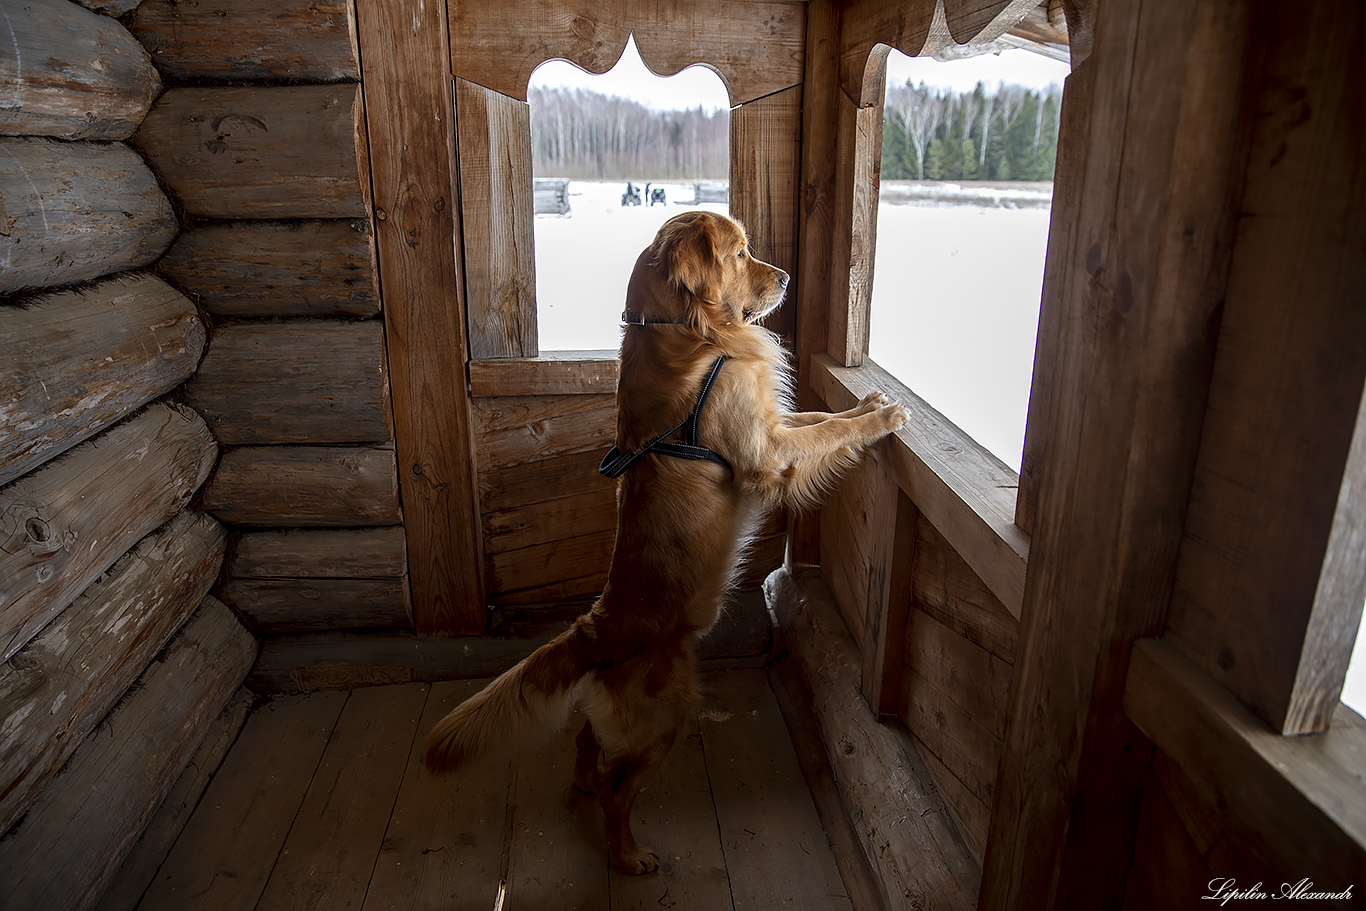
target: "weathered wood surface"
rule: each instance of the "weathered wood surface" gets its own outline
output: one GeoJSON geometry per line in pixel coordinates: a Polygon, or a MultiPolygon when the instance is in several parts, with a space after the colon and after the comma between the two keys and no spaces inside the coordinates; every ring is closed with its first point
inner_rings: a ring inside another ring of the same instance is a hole
{"type": "Polygon", "coordinates": [[[88,9],[98,12],[104,12],[111,16],[117,18],[134,9],[142,0],[77,0],[80,4],[88,9]]]}
{"type": "Polygon", "coordinates": [[[475,424],[478,464],[481,473],[498,468],[537,462],[563,455],[591,450],[604,453],[611,447],[615,432],[616,408],[614,395],[581,395],[577,396],[499,396],[475,399],[470,407],[475,424]]]}
{"type": "Polygon", "coordinates": [[[460,150],[459,163],[470,358],[524,357],[537,355],[536,281],[533,218],[530,112],[528,104],[462,79],[455,79],[455,96],[460,150]]]}
{"type": "Polygon", "coordinates": [[[1009,612],[934,526],[922,514],[917,522],[912,571],[913,580],[912,606],[1009,665],[1014,663],[1020,622],[1009,612]]]}
{"type": "Polygon", "coordinates": [[[829,356],[813,357],[811,382],[833,411],[851,407],[865,394],[878,388],[912,411],[912,419],[893,439],[881,444],[881,459],[919,510],[941,533],[1013,616],[1019,617],[1024,594],[1026,566],[1030,549],[1030,539],[1014,523],[1016,474],[885,371],[868,364],[859,369],[838,367],[829,356]]]}
{"type": "Polygon", "coordinates": [[[178,513],[209,475],[219,449],[200,417],[184,406],[156,404],[66,453],[62,457],[0,490],[0,578],[4,597],[0,612],[0,661],[8,659],[137,541],[178,513]]]}
{"type": "Polygon", "coordinates": [[[813,709],[864,853],[884,892],[885,907],[975,908],[981,870],[955,826],[920,755],[905,733],[892,726],[880,725],[870,713],[860,691],[858,652],[840,620],[828,590],[811,571],[795,577],[784,570],[771,575],[766,585],[769,605],[777,614],[791,654],[813,694],[813,709]]]}
{"type": "Polygon", "coordinates": [[[470,361],[469,368],[471,394],[476,397],[537,395],[604,394],[615,395],[619,369],[616,351],[602,350],[579,351],[565,350],[543,353],[533,358],[492,358],[470,361]]]}
{"type": "Polygon", "coordinates": [[[250,715],[234,749],[230,751],[139,905],[145,911],[181,911],[191,904],[207,905],[211,891],[213,907],[228,909],[254,908],[347,698],[347,693],[327,692],[301,699],[281,699],[268,702],[250,715]]]}
{"type": "Polygon", "coordinates": [[[284,446],[280,447],[244,447],[227,450],[204,494],[203,508],[227,524],[263,527],[318,527],[394,525],[401,521],[393,449],[378,447],[352,446],[284,446]]]}
{"type": "Polygon", "coordinates": [[[0,293],[70,284],[145,265],[161,256],[179,229],[176,215],[144,160],[132,149],[120,143],[67,142],[32,138],[0,138],[0,264],[0,293]]]}
{"type": "Polygon", "coordinates": [[[8,52],[0,56],[0,93],[6,100],[0,111],[0,134],[42,136],[68,140],[122,140],[133,134],[163,87],[161,78],[143,46],[113,18],[95,13],[66,0],[27,0],[6,5],[4,20],[8,52]]]}
{"type": "Polygon", "coordinates": [[[238,324],[219,327],[195,376],[185,385],[184,400],[202,414],[220,442],[229,445],[291,443],[379,443],[391,438],[385,394],[383,327],[379,321],[330,321],[303,320],[278,323],[238,324]]]}
{"type": "Polygon", "coordinates": [[[411,628],[404,581],[400,579],[234,579],[216,588],[216,595],[241,616],[249,629],[258,634],[273,634],[315,630],[339,630],[373,628],[411,628]]]}
{"type": "Polygon", "coordinates": [[[192,294],[202,307],[214,316],[233,319],[248,317],[307,317],[322,316],[371,317],[380,314],[373,246],[368,221],[357,219],[292,222],[244,222],[199,225],[182,232],[157,264],[158,271],[192,294]]]}
{"type": "Polygon", "coordinates": [[[1366,723],[1351,710],[1341,706],[1331,730],[1311,737],[1285,737],[1259,718],[1172,645],[1162,640],[1141,640],[1134,649],[1124,694],[1124,709],[1160,750],[1169,755],[1195,785],[1196,799],[1210,802],[1237,827],[1256,839],[1247,849],[1270,858],[1276,869],[1293,870],[1290,880],[1306,877],[1325,890],[1338,891],[1357,882],[1352,876],[1366,867],[1366,805],[1360,798],[1362,759],[1366,754],[1366,723]]]}
{"type": "Polygon", "coordinates": [[[225,546],[225,531],[207,516],[184,512],[142,541],[88,589],[23,649],[8,659],[0,680],[1,731],[0,762],[5,789],[0,795],[0,828],[7,828],[21,815],[86,735],[119,699],[209,590],[220,569],[225,546]]]}
{"type": "Polygon", "coordinates": [[[8,367],[0,379],[0,425],[7,429],[0,441],[0,485],[6,484],[94,434],[178,385],[194,372],[205,346],[206,329],[192,303],[164,282],[149,274],[111,280],[91,287],[55,294],[0,313],[0,361],[8,367]]]}
{"type": "Polygon", "coordinates": [[[1350,38],[1366,25],[1358,4],[1333,3],[1276,30],[1254,17],[1255,27],[1275,33],[1255,94],[1247,170],[1200,447],[1167,636],[1275,728],[1291,735],[1326,729],[1337,705],[1366,593],[1366,566],[1362,559],[1363,473],[1366,451],[1358,423],[1366,379],[1366,310],[1361,305],[1360,284],[1366,280],[1366,230],[1358,213],[1366,199],[1366,181],[1357,169],[1363,149],[1359,99],[1347,87],[1366,78],[1366,69],[1350,38]]]}
{"type": "Polygon", "coordinates": [[[240,684],[255,657],[256,643],[225,607],[207,598],[157,659],[150,664],[124,699],[88,738],[0,845],[0,895],[7,909],[71,908],[77,911],[94,907],[206,735],[208,727],[240,684]]]}
{"type": "Polygon", "coordinates": [[[351,218],[369,215],[369,181],[361,179],[365,171],[365,141],[360,125],[363,114],[359,85],[332,85],[171,88],[159,98],[133,139],[189,214],[213,218],[351,218]]]}
{"type": "Polygon", "coordinates": [[[260,579],[285,578],[402,578],[407,570],[403,529],[399,526],[361,529],[299,529],[247,532],[238,540],[229,561],[228,571],[233,578],[260,579]]]}
{"type": "Polygon", "coordinates": [[[801,87],[796,86],[738,107],[731,112],[730,213],[745,225],[754,256],[784,269],[791,277],[784,306],[764,320],[764,325],[792,344],[796,321],[798,233],[797,221],[801,127],[801,87]]]}
{"type": "Polygon", "coordinates": [[[420,632],[481,633],[487,622],[472,433],[465,372],[468,351],[459,244],[451,242],[461,235],[457,186],[449,37],[444,0],[416,5],[400,0],[380,0],[359,5],[358,20],[367,106],[367,133],[377,153],[371,164],[376,227],[399,472],[402,478],[414,617],[420,632]]]}
{"type": "Polygon", "coordinates": [[[1042,420],[1047,450],[1042,464],[1008,728],[996,791],[983,891],[983,908],[1096,907],[1113,901],[1134,850],[1136,818],[1113,808],[1134,806],[1151,758],[1144,739],[1122,716],[1122,683],[1133,640],[1161,632],[1171,593],[1207,397],[1235,230],[1246,150],[1247,22],[1255,18],[1245,6],[1178,0],[1146,0],[1141,4],[1109,6],[1094,54],[1069,77],[1064,94],[1064,126],[1078,128],[1059,141],[1084,147],[1077,171],[1056,174],[1079,204],[1058,286],[1044,288],[1035,376],[1051,390],[1042,420]]]}
{"type": "Polygon", "coordinates": [[[717,5],[680,5],[669,0],[575,0],[569,3],[540,0],[514,0],[491,6],[451,5],[451,69],[457,76],[524,101],[530,76],[537,65],[549,59],[563,58],[592,73],[606,73],[620,58],[629,36],[633,35],[646,66],[659,75],[671,75],[703,60],[723,77],[734,105],[801,83],[806,4],[781,0],[755,0],[717,5]]]}
{"type": "Polygon", "coordinates": [[[100,911],[133,911],[137,906],[237,738],[256,699],[255,695],[240,687],[210,725],[200,745],[119,869],[99,902],[100,911]]]}
{"type": "Polygon", "coordinates": [[[131,32],[145,45],[160,68],[173,80],[212,81],[286,79],[310,82],[332,82],[359,78],[353,5],[347,0],[280,2],[276,0],[142,0],[130,22],[131,32]]]}

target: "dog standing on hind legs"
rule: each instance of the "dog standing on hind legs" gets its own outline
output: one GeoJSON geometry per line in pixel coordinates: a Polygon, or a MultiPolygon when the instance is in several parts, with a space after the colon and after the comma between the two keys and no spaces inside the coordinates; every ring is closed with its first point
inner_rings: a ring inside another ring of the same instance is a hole
{"type": "Polygon", "coordinates": [[[659,767],[697,701],[694,646],[713,625],[746,543],[765,511],[777,507],[812,508],[866,446],[904,425],[908,412],[876,392],[843,413],[792,412],[788,360],[776,337],[756,322],[782,302],[788,274],[751,256],[742,226],[723,215],[694,210],[669,219],[637,261],[628,286],[617,398],[616,442],[599,470],[619,479],[617,533],[608,579],[600,598],[564,632],[472,696],[435,725],[427,739],[426,766],[439,775],[480,754],[519,750],[559,730],[576,704],[588,717],[576,740],[575,787],[599,796],[611,864],[623,873],[640,874],[658,869],[656,853],[635,841],[630,828],[631,807],[643,782],[659,767]]]}

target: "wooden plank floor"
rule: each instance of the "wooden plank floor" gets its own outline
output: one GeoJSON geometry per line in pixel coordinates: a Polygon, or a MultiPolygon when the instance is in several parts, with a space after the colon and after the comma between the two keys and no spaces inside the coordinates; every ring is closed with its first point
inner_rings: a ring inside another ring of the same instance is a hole
{"type": "Polygon", "coordinates": [[[140,904],[142,911],[285,909],[410,909],[534,911],[645,909],[814,909],[851,908],[773,695],[762,671],[732,671],[704,676],[704,702],[657,779],[649,783],[635,805],[636,838],[658,850],[663,865],[657,874],[627,878],[608,869],[597,801],[570,788],[577,720],[543,749],[514,760],[490,761],[448,780],[429,776],[419,760],[424,735],[434,722],[486,681],[399,685],[280,698],[254,712],[140,904]]]}

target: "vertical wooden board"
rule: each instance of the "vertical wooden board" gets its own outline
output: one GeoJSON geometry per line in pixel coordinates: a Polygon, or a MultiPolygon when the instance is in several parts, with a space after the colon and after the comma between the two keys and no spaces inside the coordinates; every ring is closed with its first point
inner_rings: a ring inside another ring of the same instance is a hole
{"type": "Polygon", "coordinates": [[[761,671],[739,671],[704,679],[707,695],[699,715],[704,746],[735,911],[767,911],[777,908],[850,908],[849,900],[787,734],[777,702],[761,671]],[[756,742],[771,746],[762,752],[752,749],[756,742]]]}
{"type": "Polygon", "coordinates": [[[509,863],[504,875],[506,887],[502,908],[553,908],[577,911],[599,911],[610,907],[608,867],[601,813],[596,797],[580,793],[571,786],[575,753],[574,739],[583,719],[575,714],[567,727],[538,749],[523,754],[517,761],[511,804],[509,863]]]}
{"type": "Polygon", "coordinates": [[[864,637],[865,611],[873,547],[870,525],[877,510],[876,503],[880,469],[871,459],[865,459],[850,469],[822,508],[822,564],[848,626],[857,641],[863,643],[864,637]]]}
{"type": "Polygon", "coordinates": [[[426,734],[439,719],[490,682],[486,679],[436,683],[430,689],[397,798],[366,895],[363,911],[419,911],[436,907],[450,911],[485,911],[496,906],[505,860],[509,794],[513,776],[512,758],[493,758],[463,767],[459,772],[444,779],[429,774],[422,762],[426,734]]]}
{"type": "Polygon", "coordinates": [[[913,504],[883,467],[878,464],[870,525],[870,553],[862,647],[862,690],[875,717],[896,715],[894,694],[899,690],[910,602],[917,513],[913,504]]]}
{"type": "Polygon", "coordinates": [[[789,347],[795,346],[798,253],[797,228],[802,88],[795,86],[732,109],[730,124],[730,214],[746,226],[754,256],[784,269],[791,277],[785,306],[764,321],[764,325],[781,336],[789,347]]]}
{"type": "Polygon", "coordinates": [[[486,625],[482,550],[465,366],[468,358],[459,254],[454,240],[461,232],[456,186],[455,129],[445,2],[380,0],[359,4],[357,12],[366,105],[378,253],[399,472],[410,561],[413,608],[418,631],[457,634],[481,634],[486,625]]]}
{"type": "Polygon", "coordinates": [[[704,746],[698,720],[691,717],[656,775],[645,782],[632,813],[632,830],[639,843],[655,849],[661,864],[657,875],[630,876],[610,871],[611,911],[655,911],[660,907],[694,908],[721,911],[732,908],[730,885],[705,763],[704,746]]]}
{"type": "Polygon", "coordinates": [[[361,689],[351,691],[260,899],[262,908],[358,908],[363,903],[376,856],[379,852],[429,689],[425,683],[361,689]]]}
{"type": "Polygon", "coordinates": [[[250,911],[254,909],[305,795],[348,694],[340,691],[326,691],[305,696],[285,697],[268,703],[253,713],[138,907],[143,911],[181,911],[192,904],[215,911],[250,911]]]}
{"type": "Polygon", "coordinates": [[[920,610],[913,610],[905,632],[904,655],[906,668],[936,687],[979,724],[999,740],[1004,734],[1012,673],[1012,666],[920,610]]]}
{"type": "Polygon", "coordinates": [[[528,104],[460,78],[455,79],[456,110],[460,151],[459,161],[469,347],[470,358],[527,357],[537,355],[537,312],[533,216],[530,113],[528,104]]]}

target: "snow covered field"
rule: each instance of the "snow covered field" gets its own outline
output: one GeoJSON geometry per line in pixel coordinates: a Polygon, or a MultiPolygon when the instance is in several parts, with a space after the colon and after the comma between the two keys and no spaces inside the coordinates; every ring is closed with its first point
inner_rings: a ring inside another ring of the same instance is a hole
{"type": "MultiPolygon", "coordinates": [[[[1041,185],[1028,185],[1011,194],[946,184],[936,193],[924,187],[884,195],[907,201],[879,205],[869,355],[1014,469],[1018,470],[1027,408],[1049,218],[1049,206],[1040,202],[1041,185]],[[988,208],[958,204],[962,198],[984,196],[991,200],[988,208]]],[[[726,212],[726,204],[692,205],[692,183],[664,183],[668,206],[621,207],[625,181],[575,181],[570,184],[571,215],[535,217],[540,350],[617,349],[627,281],[636,259],[666,218],[690,207],[726,212]]],[[[1366,638],[1360,635],[1342,701],[1366,715],[1366,638]]]]}

